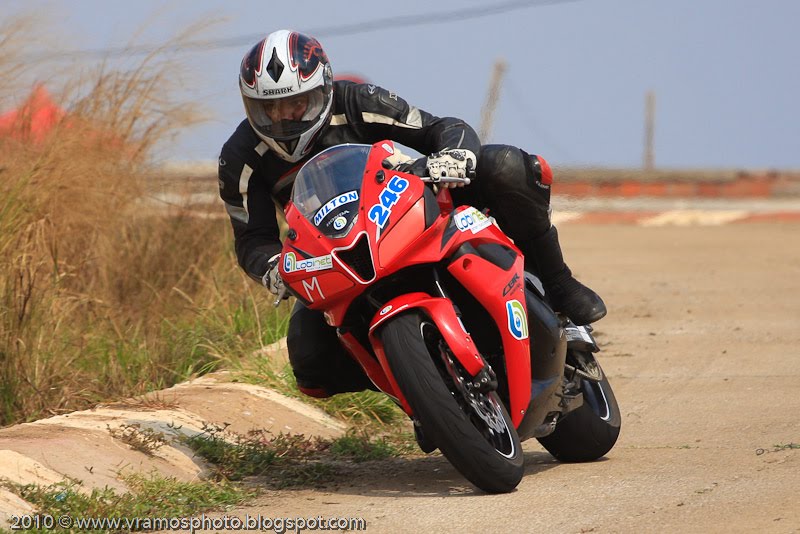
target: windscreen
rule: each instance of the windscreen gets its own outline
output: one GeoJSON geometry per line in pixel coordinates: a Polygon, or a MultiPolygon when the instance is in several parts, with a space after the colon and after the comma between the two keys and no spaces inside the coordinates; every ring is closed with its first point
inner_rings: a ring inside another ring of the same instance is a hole
{"type": "Polygon", "coordinates": [[[303,166],[296,177],[293,188],[292,201],[302,214],[324,234],[331,237],[341,237],[347,234],[352,226],[358,211],[362,179],[371,146],[358,144],[349,144],[332,147],[316,155],[303,166]]]}

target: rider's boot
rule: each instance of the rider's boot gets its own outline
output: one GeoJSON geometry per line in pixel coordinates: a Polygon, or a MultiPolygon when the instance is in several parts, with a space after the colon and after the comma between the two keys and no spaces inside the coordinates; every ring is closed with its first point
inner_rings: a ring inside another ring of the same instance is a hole
{"type": "Polygon", "coordinates": [[[607,311],[605,304],[598,294],[575,279],[571,271],[564,261],[555,226],[551,226],[542,236],[517,244],[525,256],[526,260],[526,267],[539,276],[548,299],[554,310],[564,313],[577,325],[587,325],[599,320],[606,315],[607,311]]]}

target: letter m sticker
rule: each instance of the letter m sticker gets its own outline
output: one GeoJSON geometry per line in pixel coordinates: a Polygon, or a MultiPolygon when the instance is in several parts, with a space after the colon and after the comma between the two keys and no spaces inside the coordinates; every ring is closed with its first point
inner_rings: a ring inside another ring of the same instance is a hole
{"type": "Polygon", "coordinates": [[[301,280],[305,291],[310,302],[315,302],[313,294],[314,290],[319,293],[319,298],[323,300],[326,299],[322,291],[317,277],[316,276],[312,278],[310,283],[305,280],[301,280]]]}

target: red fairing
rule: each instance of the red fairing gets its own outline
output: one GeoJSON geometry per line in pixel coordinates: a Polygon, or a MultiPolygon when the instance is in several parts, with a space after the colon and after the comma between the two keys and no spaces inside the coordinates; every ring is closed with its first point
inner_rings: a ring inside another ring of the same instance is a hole
{"type": "MultiPolygon", "coordinates": [[[[455,209],[445,189],[434,199],[424,199],[425,184],[416,176],[383,168],[382,162],[394,153],[393,143],[384,140],[371,146],[359,191],[349,191],[353,198],[343,198],[353,225],[340,237],[330,237],[337,233],[319,229],[292,201],[287,204],[286,215],[291,237],[284,241],[280,273],[287,285],[309,308],[323,311],[329,325],[340,327],[340,341],[379,389],[396,399],[410,416],[412,412],[390,370],[377,329],[396,315],[414,308],[430,318],[463,368],[474,377],[487,365],[472,337],[465,329],[450,299],[417,291],[390,298],[373,316],[363,337],[353,335],[345,321],[352,304],[365,301],[360,297],[373,286],[404,269],[418,265],[443,265],[487,309],[501,334],[506,363],[511,419],[518,428],[531,399],[531,373],[524,290],[523,256],[503,232],[476,208],[462,206],[455,209]],[[515,260],[504,269],[476,254],[463,252],[486,244],[504,247],[515,260]],[[439,213],[429,213],[432,204],[438,206],[439,213]]],[[[318,201],[323,207],[312,217],[321,228],[329,206],[341,208],[338,200],[322,198],[318,201]]]]}
{"type": "Polygon", "coordinates": [[[451,301],[440,297],[434,298],[425,293],[410,293],[389,301],[370,323],[369,338],[379,360],[387,373],[403,409],[411,416],[412,412],[390,372],[382,342],[375,332],[379,326],[393,317],[410,309],[418,309],[434,321],[448,346],[459,361],[470,374],[475,375],[486,365],[469,333],[465,331],[458,318],[451,301]]]}
{"type": "Polygon", "coordinates": [[[525,305],[523,256],[519,253],[512,268],[507,271],[474,254],[466,254],[450,264],[447,270],[483,304],[499,327],[503,343],[509,385],[510,413],[513,423],[518,427],[523,418],[530,402],[530,383],[531,371],[529,338],[526,324],[523,332],[515,329],[511,322],[515,317],[514,312],[520,315],[520,320],[527,323],[525,305]]]}
{"type": "Polygon", "coordinates": [[[443,252],[435,245],[435,236],[441,234],[440,224],[425,230],[425,216],[422,198],[425,185],[416,176],[384,170],[381,165],[382,160],[393,154],[394,148],[391,142],[375,143],[369,157],[359,198],[358,217],[349,233],[338,239],[322,235],[291,202],[286,207],[287,224],[297,232],[297,239],[284,241],[281,269],[281,276],[305,302],[309,308],[324,310],[331,325],[340,326],[349,305],[366,287],[391,274],[414,263],[428,263],[440,260],[443,252]],[[373,273],[369,278],[360,277],[342,257],[362,244],[361,239],[366,239],[373,273]],[[330,256],[330,265],[313,271],[286,272],[286,255],[296,258],[315,259],[330,256]],[[426,252],[411,260],[405,251],[422,247],[426,252]],[[383,173],[383,180],[379,182],[376,178],[377,173],[383,173]],[[401,257],[403,261],[393,261],[401,257]]]}
{"type": "Polygon", "coordinates": [[[425,293],[410,293],[389,301],[384,307],[373,319],[369,327],[370,339],[375,343],[379,343],[378,337],[374,335],[376,328],[396,315],[414,308],[422,310],[429,317],[433,318],[440,332],[449,346],[460,362],[470,374],[475,375],[483,368],[485,364],[468,332],[466,332],[459,321],[452,302],[447,299],[439,297],[431,297],[425,293]]]}

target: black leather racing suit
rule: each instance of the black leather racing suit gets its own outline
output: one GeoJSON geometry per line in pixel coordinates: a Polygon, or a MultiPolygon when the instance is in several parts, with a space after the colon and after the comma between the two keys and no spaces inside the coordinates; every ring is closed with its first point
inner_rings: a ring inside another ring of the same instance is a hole
{"type": "MultiPolygon", "coordinates": [[[[247,120],[243,121],[224,145],[219,160],[219,181],[220,193],[234,230],[236,254],[240,265],[252,278],[260,281],[266,271],[268,260],[281,249],[275,206],[283,207],[290,198],[294,178],[305,161],[326,148],[343,143],[371,144],[386,139],[391,139],[427,155],[448,148],[464,148],[473,151],[477,158],[477,178],[474,184],[462,189],[452,190],[455,202],[489,209],[510,237],[519,243],[539,236],[549,228],[549,200],[551,175],[543,160],[513,147],[498,145],[481,146],[477,134],[467,123],[455,118],[434,116],[409,104],[394,93],[373,85],[338,80],[334,85],[334,98],[330,123],[322,131],[309,154],[298,163],[289,163],[276,156],[256,134],[247,120]]],[[[339,345],[334,329],[326,325],[321,313],[306,308],[298,302],[293,310],[288,333],[289,357],[301,390],[316,396],[324,396],[344,391],[357,391],[371,386],[369,380],[339,345]]]]}

